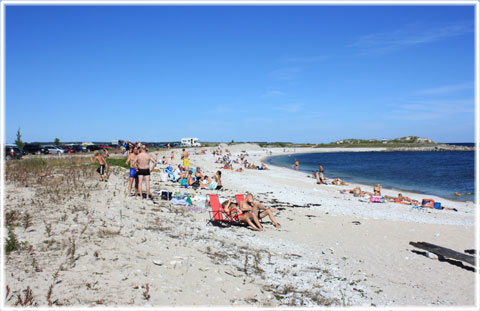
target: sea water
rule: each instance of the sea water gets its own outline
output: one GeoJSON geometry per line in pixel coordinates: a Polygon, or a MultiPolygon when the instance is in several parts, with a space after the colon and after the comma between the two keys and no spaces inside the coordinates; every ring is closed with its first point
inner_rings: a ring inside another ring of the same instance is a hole
{"type": "MultiPolygon", "coordinates": [[[[300,164],[299,170],[310,173],[318,169],[320,163],[324,168],[324,175],[328,178],[340,178],[345,181],[373,185],[380,184],[385,188],[389,188],[439,196],[444,198],[467,201],[474,201],[475,179],[475,151],[446,151],[444,152],[343,152],[311,153],[280,156],[274,156],[267,159],[265,163],[278,166],[284,166],[291,169],[291,164],[298,160],[300,164]],[[456,192],[473,194],[458,197],[453,194],[456,192]]],[[[373,189],[364,189],[370,191],[373,189]]]]}

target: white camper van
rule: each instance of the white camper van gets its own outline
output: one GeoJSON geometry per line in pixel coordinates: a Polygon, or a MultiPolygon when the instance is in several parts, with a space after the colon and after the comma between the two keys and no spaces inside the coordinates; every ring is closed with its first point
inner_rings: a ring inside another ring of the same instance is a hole
{"type": "Polygon", "coordinates": [[[181,141],[182,146],[189,147],[198,147],[202,145],[198,142],[198,138],[182,138],[181,141]]]}

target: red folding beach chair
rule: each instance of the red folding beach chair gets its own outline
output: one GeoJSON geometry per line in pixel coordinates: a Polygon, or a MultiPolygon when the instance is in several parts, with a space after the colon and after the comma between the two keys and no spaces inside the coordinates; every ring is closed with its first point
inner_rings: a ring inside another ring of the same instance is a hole
{"type": "Polygon", "coordinates": [[[222,216],[223,210],[223,209],[219,202],[218,195],[208,194],[209,198],[211,211],[211,218],[210,220],[211,222],[216,221],[224,221],[223,214],[222,216]]]}
{"type": "Polygon", "coordinates": [[[244,200],[245,200],[245,196],[242,194],[239,194],[235,195],[235,196],[237,203],[237,205],[240,206],[240,202],[244,200]]]}

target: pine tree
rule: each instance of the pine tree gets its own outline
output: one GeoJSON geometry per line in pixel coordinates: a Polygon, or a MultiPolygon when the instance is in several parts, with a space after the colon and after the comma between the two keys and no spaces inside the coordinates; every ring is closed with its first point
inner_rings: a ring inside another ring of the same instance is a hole
{"type": "Polygon", "coordinates": [[[25,144],[21,139],[20,127],[19,126],[17,133],[17,138],[15,142],[15,143],[19,149],[23,149],[23,148],[25,144]]]}

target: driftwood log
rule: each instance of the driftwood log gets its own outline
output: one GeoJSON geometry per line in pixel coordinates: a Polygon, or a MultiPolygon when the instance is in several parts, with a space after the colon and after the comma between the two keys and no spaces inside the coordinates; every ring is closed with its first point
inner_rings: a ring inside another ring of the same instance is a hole
{"type": "Polygon", "coordinates": [[[413,246],[430,252],[442,257],[454,259],[462,261],[470,264],[474,266],[475,266],[475,257],[458,252],[453,250],[432,244],[425,242],[410,242],[409,244],[413,246]]]}

